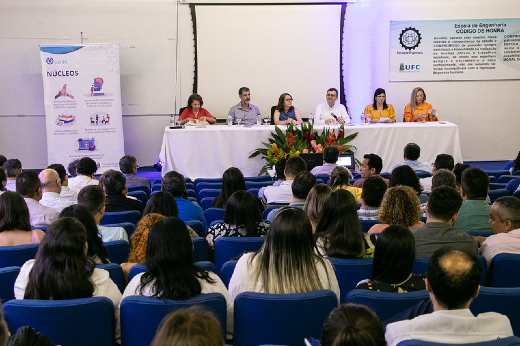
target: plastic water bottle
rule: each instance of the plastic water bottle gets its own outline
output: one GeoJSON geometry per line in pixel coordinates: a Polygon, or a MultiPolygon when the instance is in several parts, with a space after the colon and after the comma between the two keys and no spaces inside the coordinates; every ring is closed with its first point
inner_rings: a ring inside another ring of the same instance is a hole
{"type": "Polygon", "coordinates": [[[361,114],[361,124],[365,124],[365,115],[363,111],[361,114]]]}
{"type": "Polygon", "coordinates": [[[170,127],[172,127],[176,125],[175,123],[175,119],[173,113],[170,117],[169,124],[170,127]]]}
{"type": "Polygon", "coordinates": [[[257,126],[261,126],[262,124],[262,118],[260,114],[257,114],[257,118],[256,122],[257,126]]]}
{"type": "Polygon", "coordinates": [[[312,112],[311,111],[309,117],[308,121],[309,123],[313,123],[314,121],[314,117],[312,112]]]}
{"type": "Polygon", "coordinates": [[[233,118],[229,113],[227,119],[227,124],[228,126],[232,126],[233,124],[233,118]]]}

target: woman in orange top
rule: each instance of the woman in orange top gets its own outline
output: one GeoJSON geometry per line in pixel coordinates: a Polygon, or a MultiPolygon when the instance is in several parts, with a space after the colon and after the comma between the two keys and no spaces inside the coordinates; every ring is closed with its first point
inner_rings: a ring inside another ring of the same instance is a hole
{"type": "Polygon", "coordinates": [[[433,109],[431,104],[424,102],[426,99],[426,95],[423,89],[419,87],[415,87],[412,92],[410,103],[405,106],[404,115],[404,122],[438,121],[436,114],[437,114],[437,110],[433,109]]]}
{"type": "Polygon", "coordinates": [[[214,124],[216,122],[216,118],[209,113],[205,108],[202,108],[203,102],[202,97],[198,94],[195,93],[190,96],[188,100],[187,107],[180,116],[180,121],[182,125],[189,121],[193,122],[200,121],[205,121],[210,124],[214,124]]]}
{"type": "Polygon", "coordinates": [[[395,114],[394,107],[390,104],[386,104],[386,97],[385,90],[381,88],[377,88],[374,94],[373,104],[367,106],[364,112],[365,118],[365,122],[376,123],[391,123],[396,122],[395,118],[395,114]]]}

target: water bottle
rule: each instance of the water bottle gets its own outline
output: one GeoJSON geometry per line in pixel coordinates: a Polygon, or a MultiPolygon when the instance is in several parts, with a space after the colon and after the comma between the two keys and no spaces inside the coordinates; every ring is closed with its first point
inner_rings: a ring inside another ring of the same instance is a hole
{"type": "Polygon", "coordinates": [[[363,111],[361,114],[361,124],[365,124],[365,115],[363,111]]]}
{"type": "Polygon", "coordinates": [[[260,114],[257,114],[257,118],[256,122],[257,126],[261,126],[262,124],[262,118],[260,114]]]}
{"type": "Polygon", "coordinates": [[[170,117],[169,124],[170,127],[172,127],[176,125],[175,123],[175,119],[173,113],[170,117]]]}
{"type": "Polygon", "coordinates": [[[309,117],[308,121],[309,123],[313,123],[314,121],[314,117],[312,112],[311,111],[309,117]]]}
{"type": "Polygon", "coordinates": [[[227,124],[228,126],[232,126],[233,124],[233,116],[232,118],[231,114],[228,114],[227,120],[227,124]]]}

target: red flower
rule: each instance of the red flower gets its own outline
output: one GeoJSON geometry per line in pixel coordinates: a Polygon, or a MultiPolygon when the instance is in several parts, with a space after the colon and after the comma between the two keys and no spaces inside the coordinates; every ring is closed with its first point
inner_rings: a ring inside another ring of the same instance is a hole
{"type": "Polygon", "coordinates": [[[308,131],[304,133],[302,137],[302,140],[305,141],[307,140],[309,136],[309,132],[308,131]]]}
{"type": "Polygon", "coordinates": [[[339,138],[343,138],[344,134],[344,133],[341,129],[338,135],[339,138]]]}
{"type": "Polygon", "coordinates": [[[310,141],[314,140],[315,136],[315,135],[316,134],[312,133],[309,138],[310,141]]]}

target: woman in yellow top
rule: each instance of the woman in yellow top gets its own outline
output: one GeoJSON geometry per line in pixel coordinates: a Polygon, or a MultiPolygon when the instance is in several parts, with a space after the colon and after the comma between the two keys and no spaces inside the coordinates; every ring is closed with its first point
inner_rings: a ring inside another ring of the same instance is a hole
{"type": "Polygon", "coordinates": [[[350,185],[350,177],[349,172],[346,168],[341,166],[337,166],[331,171],[330,179],[328,184],[332,190],[343,189],[348,191],[355,197],[355,202],[358,203],[360,198],[361,198],[362,188],[354,187],[350,185]]]}
{"type": "Polygon", "coordinates": [[[404,122],[439,121],[436,115],[437,111],[431,107],[433,106],[426,102],[426,95],[423,89],[419,87],[415,87],[412,92],[410,103],[405,106],[404,115],[404,122]]]}
{"type": "Polygon", "coordinates": [[[386,99],[385,90],[381,88],[377,88],[374,94],[373,104],[366,107],[364,112],[365,118],[365,122],[377,123],[382,122],[391,123],[396,122],[395,118],[395,114],[394,107],[391,105],[386,103],[386,99]]]}

